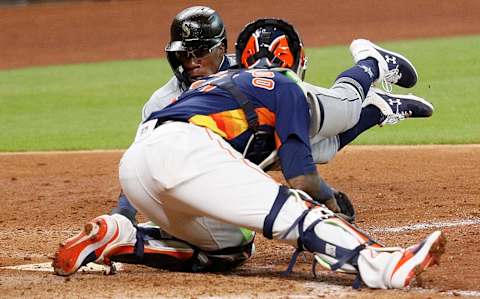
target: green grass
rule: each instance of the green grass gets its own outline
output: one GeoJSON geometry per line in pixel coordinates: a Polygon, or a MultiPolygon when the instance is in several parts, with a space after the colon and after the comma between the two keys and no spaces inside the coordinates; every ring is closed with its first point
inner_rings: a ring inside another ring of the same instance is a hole
{"type": "MultiPolygon", "coordinates": [[[[127,148],[133,138],[140,116],[140,110],[153,91],[166,82],[171,76],[171,71],[166,61],[159,59],[59,66],[0,71],[0,151],[63,150],[127,148]]],[[[420,79],[416,87],[411,90],[394,89],[394,92],[407,93],[412,92],[431,101],[436,109],[433,117],[428,119],[409,119],[397,125],[371,129],[356,140],[355,144],[434,144],[457,143],[480,143],[480,105],[477,99],[480,94],[480,36],[379,43],[383,47],[390,48],[402,53],[415,63],[420,79]]],[[[329,87],[338,73],[351,66],[352,62],[347,46],[306,50],[310,57],[306,81],[329,87]]]]}
{"type": "Polygon", "coordinates": [[[170,78],[171,70],[163,60],[132,61],[33,68],[0,72],[0,147],[0,151],[61,150],[126,148],[132,140],[139,122],[141,108],[153,91],[170,78]]]}

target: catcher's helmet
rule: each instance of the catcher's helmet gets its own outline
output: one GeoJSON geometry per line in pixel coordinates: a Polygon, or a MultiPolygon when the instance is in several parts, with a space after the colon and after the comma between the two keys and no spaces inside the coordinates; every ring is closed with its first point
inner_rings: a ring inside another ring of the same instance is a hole
{"type": "Polygon", "coordinates": [[[179,53],[187,56],[197,57],[201,57],[210,52],[219,45],[224,44],[226,50],[227,45],[226,32],[223,22],[219,15],[213,9],[203,6],[196,6],[185,9],[176,15],[171,25],[171,39],[165,49],[167,54],[167,58],[174,73],[185,89],[193,82],[183,70],[182,64],[178,56],[179,53]]]}
{"type": "Polygon", "coordinates": [[[248,24],[239,35],[236,44],[236,55],[237,63],[240,67],[249,68],[273,68],[278,67],[291,69],[303,80],[306,69],[306,58],[304,53],[303,46],[298,34],[292,25],[280,19],[268,19],[260,19],[248,24]]]}

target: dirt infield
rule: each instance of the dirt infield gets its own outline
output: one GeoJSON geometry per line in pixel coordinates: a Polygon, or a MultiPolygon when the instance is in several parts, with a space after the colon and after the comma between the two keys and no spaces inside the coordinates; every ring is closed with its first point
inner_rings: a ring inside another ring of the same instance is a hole
{"type": "MultiPolygon", "coordinates": [[[[442,227],[448,238],[447,250],[441,266],[433,268],[423,275],[419,287],[410,291],[353,291],[350,287],[354,277],[321,271],[315,280],[310,273],[311,258],[300,260],[291,276],[285,278],[279,274],[286,268],[293,250],[258,236],[256,257],[231,274],[207,275],[163,272],[139,266],[127,266],[117,275],[105,276],[100,273],[79,273],[69,278],[57,277],[48,272],[10,270],[0,269],[0,297],[10,298],[101,297],[144,297],[217,298],[236,297],[281,298],[350,297],[406,298],[456,296],[480,296],[480,229],[480,146],[365,147],[355,146],[344,149],[330,164],[319,166],[319,171],[335,186],[351,195],[358,210],[358,224],[389,245],[407,245],[418,241],[429,232],[442,227]]],[[[0,184],[2,192],[2,207],[0,211],[0,267],[15,265],[49,262],[58,243],[77,232],[83,223],[98,215],[108,212],[116,203],[118,193],[117,166],[121,151],[106,152],[0,154],[0,184]]],[[[136,58],[159,57],[168,38],[168,28],[171,18],[182,8],[200,1],[108,1],[74,2],[16,7],[0,7],[0,70],[28,66],[136,58]]],[[[292,1],[276,0],[271,15],[287,18],[297,27],[308,46],[345,43],[356,37],[365,37],[376,40],[386,40],[480,33],[480,1],[471,0],[375,1],[303,1],[292,10],[283,9],[290,6],[292,1]]],[[[256,17],[265,15],[265,7],[271,7],[271,1],[202,1],[218,10],[225,20],[231,41],[246,22],[256,17]]],[[[271,174],[280,180],[279,173],[271,174]]]]}
{"type": "MultiPolygon", "coordinates": [[[[319,170],[327,180],[353,197],[358,210],[360,226],[369,230],[388,245],[407,245],[418,241],[429,232],[443,225],[448,239],[447,250],[441,266],[433,268],[423,275],[423,288],[436,291],[391,292],[375,291],[374,295],[386,298],[402,296],[442,296],[453,290],[474,290],[480,295],[480,279],[478,274],[480,213],[479,193],[480,146],[367,147],[355,146],[340,152],[331,164],[320,166],[319,170]],[[410,226],[411,231],[406,230],[403,226],[410,226]],[[419,226],[430,223],[432,227],[419,226]]],[[[78,231],[82,224],[93,217],[109,211],[114,206],[119,187],[116,177],[117,164],[122,152],[89,152],[85,153],[0,154],[0,181],[2,188],[3,206],[0,210],[0,266],[48,262],[58,243],[78,231]]],[[[286,269],[292,250],[259,237],[257,241],[257,255],[243,267],[229,275],[210,275],[171,273],[153,270],[143,267],[129,266],[124,272],[108,277],[101,274],[77,274],[67,279],[47,273],[5,270],[0,270],[0,284],[4,296],[19,297],[23,293],[28,296],[69,297],[88,297],[93,294],[100,297],[123,296],[226,297],[235,295],[270,298],[294,295],[339,294],[363,297],[371,295],[372,291],[353,292],[348,286],[352,283],[353,277],[322,272],[319,278],[313,279],[310,273],[311,259],[299,262],[292,276],[285,278],[280,276],[280,272],[286,269]]]]}
{"type": "Polygon", "coordinates": [[[287,19],[298,29],[307,47],[331,44],[347,44],[354,38],[364,37],[374,40],[388,40],[457,35],[476,34],[480,33],[480,1],[472,0],[413,0],[391,1],[369,0],[358,1],[352,0],[339,1],[317,0],[308,0],[298,1],[293,9],[284,9],[292,6],[291,0],[224,1],[152,0],[148,1],[82,1],[19,7],[0,7],[0,69],[40,65],[156,57],[163,55],[163,49],[169,38],[169,28],[172,18],[182,8],[196,4],[210,5],[220,13],[226,24],[231,49],[238,33],[246,23],[257,17],[275,16],[287,19]]]}

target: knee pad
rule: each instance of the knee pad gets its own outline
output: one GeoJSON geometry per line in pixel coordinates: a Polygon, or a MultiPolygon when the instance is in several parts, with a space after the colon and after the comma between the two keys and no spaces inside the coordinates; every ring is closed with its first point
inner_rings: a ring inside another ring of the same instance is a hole
{"type": "Polygon", "coordinates": [[[202,272],[221,272],[230,271],[244,264],[254,255],[255,251],[255,246],[253,240],[247,244],[241,246],[226,248],[220,250],[214,251],[208,251],[202,252],[208,259],[207,263],[203,267],[202,272]]]}

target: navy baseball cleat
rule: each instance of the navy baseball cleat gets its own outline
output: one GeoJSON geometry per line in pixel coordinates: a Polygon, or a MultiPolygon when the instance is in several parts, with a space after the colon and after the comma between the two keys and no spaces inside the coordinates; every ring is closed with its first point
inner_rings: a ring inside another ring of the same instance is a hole
{"type": "Polygon", "coordinates": [[[381,81],[387,91],[391,91],[391,84],[395,84],[402,87],[408,88],[412,87],[416,84],[418,77],[416,70],[412,63],[405,57],[397,53],[382,48],[365,39],[357,39],[352,42],[350,46],[350,50],[356,63],[361,60],[368,58],[373,58],[378,61],[379,71],[379,81],[381,81]]]}
{"type": "Polygon", "coordinates": [[[424,99],[411,94],[407,95],[400,95],[387,93],[375,88],[371,88],[363,104],[363,108],[369,105],[373,105],[379,109],[384,116],[380,123],[380,127],[386,124],[395,124],[408,117],[415,118],[423,118],[430,117],[433,113],[434,109],[433,105],[424,99]]]}

